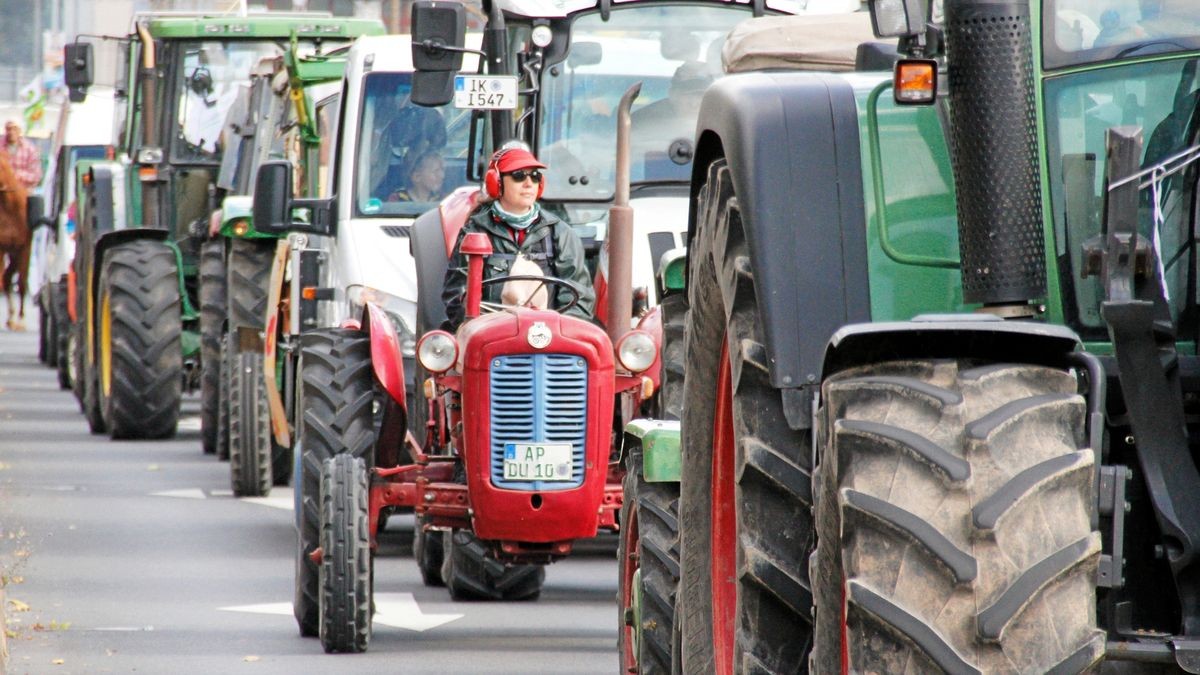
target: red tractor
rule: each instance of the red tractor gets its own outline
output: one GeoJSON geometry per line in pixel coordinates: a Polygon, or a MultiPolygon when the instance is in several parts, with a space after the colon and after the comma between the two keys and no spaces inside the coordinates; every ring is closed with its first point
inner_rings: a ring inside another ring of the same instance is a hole
{"type": "MultiPolygon", "coordinates": [[[[299,437],[302,456],[295,610],[303,634],[318,633],[327,652],[362,652],[371,634],[373,559],[379,529],[391,513],[411,509],[418,517],[413,552],[427,585],[445,585],[454,599],[529,600],[540,595],[545,565],[570,554],[574,541],[618,528],[623,476],[616,430],[638,412],[657,387],[659,330],[656,312],[647,313],[632,331],[629,303],[609,302],[608,328],[552,310],[481,305],[482,289],[489,284],[521,280],[574,289],[568,281],[553,278],[511,276],[483,281],[484,259],[493,252],[486,235],[472,232],[463,239],[462,250],[469,260],[465,321],[455,334],[436,329],[423,334],[417,345],[417,360],[429,377],[423,382],[427,411],[407,411],[400,335],[385,308],[368,301],[359,325],[307,332],[302,345],[299,437]],[[416,443],[413,425],[424,423],[424,445],[416,443]]],[[[445,200],[441,209],[447,243],[455,241],[476,196],[465,189],[445,200]]],[[[631,218],[627,207],[616,206],[610,233],[610,259],[628,259],[631,218]]],[[[610,271],[609,297],[632,297],[627,269],[610,271]]]]}

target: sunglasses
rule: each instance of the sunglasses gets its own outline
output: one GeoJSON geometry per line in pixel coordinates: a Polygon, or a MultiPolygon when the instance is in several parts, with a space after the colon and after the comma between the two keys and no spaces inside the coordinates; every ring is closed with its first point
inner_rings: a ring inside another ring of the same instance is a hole
{"type": "Polygon", "coordinates": [[[526,178],[531,179],[534,184],[540,184],[543,177],[542,171],[537,169],[531,170],[526,170],[522,169],[505,174],[509,176],[515,181],[519,183],[524,182],[526,178]]]}

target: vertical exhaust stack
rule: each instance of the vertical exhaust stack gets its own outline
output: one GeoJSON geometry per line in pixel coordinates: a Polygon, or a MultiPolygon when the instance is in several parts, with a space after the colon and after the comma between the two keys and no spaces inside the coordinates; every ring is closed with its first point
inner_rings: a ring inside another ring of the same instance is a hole
{"type": "Polygon", "coordinates": [[[958,212],[964,301],[991,305],[1023,304],[1046,295],[1046,280],[1039,152],[1037,142],[1032,35],[1029,0],[947,0],[945,4],[945,42],[949,67],[951,139],[958,212]]]}

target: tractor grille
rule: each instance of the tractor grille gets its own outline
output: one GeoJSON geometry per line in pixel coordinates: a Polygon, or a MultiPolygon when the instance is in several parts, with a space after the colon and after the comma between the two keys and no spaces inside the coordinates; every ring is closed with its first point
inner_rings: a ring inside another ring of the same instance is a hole
{"type": "Polygon", "coordinates": [[[524,354],[494,358],[490,370],[491,445],[490,450],[492,482],[495,486],[508,489],[543,491],[563,490],[577,487],[583,483],[587,424],[587,361],[582,357],[563,354],[524,354]],[[503,469],[505,447],[509,443],[571,443],[574,481],[522,482],[504,480],[503,469]]]}

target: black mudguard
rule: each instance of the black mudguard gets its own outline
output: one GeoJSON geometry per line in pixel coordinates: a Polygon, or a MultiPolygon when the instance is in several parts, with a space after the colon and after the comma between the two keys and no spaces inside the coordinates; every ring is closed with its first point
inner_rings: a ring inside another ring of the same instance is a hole
{"type": "Polygon", "coordinates": [[[866,234],[857,104],[850,83],[836,76],[793,72],[756,72],[728,76],[713,84],[704,96],[699,116],[689,219],[689,244],[696,227],[696,196],[711,163],[722,157],[727,159],[740,205],[752,264],[760,312],[764,319],[772,385],[786,390],[818,383],[826,342],[841,326],[870,320],[866,234]]]}

